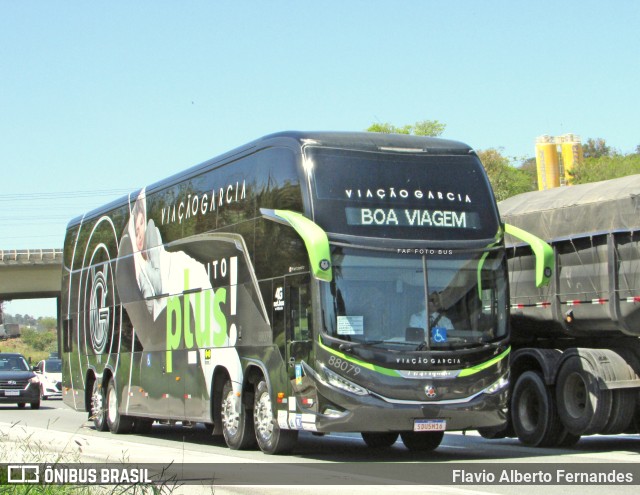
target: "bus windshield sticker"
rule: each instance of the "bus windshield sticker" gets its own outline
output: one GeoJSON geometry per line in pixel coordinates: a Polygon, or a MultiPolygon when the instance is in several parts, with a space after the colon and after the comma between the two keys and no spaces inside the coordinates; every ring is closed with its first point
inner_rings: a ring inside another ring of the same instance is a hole
{"type": "Polygon", "coordinates": [[[363,316],[337,316],[337,331],[338,335],[363,335],[364,333],[363,316]]]}
{"type": "Polygon", "coordinates": [[[439,327],[435,326],[437,327],[433,327],[431,333],[432,341],[436,343],[444,343],[448,341],[447,331],[446,327],[439,327]]]}

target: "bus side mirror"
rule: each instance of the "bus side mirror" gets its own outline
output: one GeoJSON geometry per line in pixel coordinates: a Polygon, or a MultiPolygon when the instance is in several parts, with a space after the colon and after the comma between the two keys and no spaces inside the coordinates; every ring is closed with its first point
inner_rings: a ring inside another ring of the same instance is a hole
{"type": "Polygon", "coordinates": [[[315,278],[327,282],[331,282],[332,278],[332,272],[329,241],[327,235],[322,228],[300,213],[287,210],[274,210],[262,208],[260,210],[263,217],[276,222],[292,227],[304,241],[310,262],[311,272],[315,278]]]}
{"type": "Polygon", "coordinates": [[[505,232],[510,235],[519,239],[530,245],[535,256],[536,264],[536,287],[540,287],[548,285],[553,274],[554,260],[553,250],[551,246],[543,240],[532,234],[519,228],[505,223],[505,232]]]}

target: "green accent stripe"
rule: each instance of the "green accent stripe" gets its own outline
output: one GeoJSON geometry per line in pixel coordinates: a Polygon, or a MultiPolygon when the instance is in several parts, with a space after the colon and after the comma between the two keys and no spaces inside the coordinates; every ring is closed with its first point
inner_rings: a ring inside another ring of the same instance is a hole
{"type": "MultiPolygon", "coordinates": [[[[402,376],[398,371],[372,364],[350,356],[339,351],[337,351],[323,344],[319,337],[318,342],[321,347],[328,352],[337,356],[347,361],[369,370],[374,371],[387,376],[398,377],[402,376]]],[[[464,377],[472,375],[484,370],[492,366],[508,356],[511,351],[511,346],[506,351],[492,359],[484,363],[479,364],[472,367],[461,370],[457,377],[464,377]]]]}
{"type": "Polygon", "coordinates": [[[347,361],[369,370],[374,371],[387,376],[397,377],[401,376],[397,371],[382,367],[354,358],[343,353],[335,350],[323,344],[319,338],[319,344],[322,348],[328,352],[337,356],[347,361]]]}
{"type": "Polygon", "coordinates": [[[492,366],[507,357],[511,350],[510,346],[506,351],[492,359],[484,363],[479,364],[475,366],[461,370],[459,377],[464,377],[472,375],[484,370],[492,366]]]}

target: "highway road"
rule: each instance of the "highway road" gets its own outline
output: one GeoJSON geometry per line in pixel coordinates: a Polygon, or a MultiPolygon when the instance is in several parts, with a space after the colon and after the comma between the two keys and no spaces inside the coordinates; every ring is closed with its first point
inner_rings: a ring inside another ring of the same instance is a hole
{"type": "MultiPolygon", "coordinates": [[[[357,434],[335,434],[319,437],[303,432],[293,454],[285,457],[265,455],[258,451],[230,451],[223,443],[209,436],[206,429],[199,425],[192,428],[155,424],[148,435],[118,435],[96,431],[85,414],[71,410],[60,401],[44,401],[40,410],[22,409],[0,404],[0,441],[2,445],[0,462],[51,462],[50,457],[28,458],[32,450],[63,451],[65,462],[117,462],[174,464],[194,468],[196,474],[205,462],[209,466],[223,466],[252,471],[267,468],[292,486],[269,485],[258,488],[245,486],[211,487],[210,483],[202,482],[201,493],[276,493],[291,492],[297,495],[317,493],[415,493],[500,494],[539,495],[542,485],[546,495],[557,493],[601,494],[603,485],[558,485],[556,480],[540,483],[521,481],[516,484],[479,484],[463,479],[475,473],[479,476],[513,470],[517,476],[527,471],[535,472],[540,468],[545,471],[572,470],[593,472],[593,466],[603,472],[618,471],[625,472],[623,462],[633,468],[633,483],[610,487],[616,494],[637,493],[640,488],[640,435],[585,437],[574,447],[566,449],[537,449],[524,446],[514,439],[487,440],[474,433],[447,433],[442,444],[434,453],[410,453],[399,440],[392,448],[381,450],[369,449],[357,434]],[[455,473],[455,482],[434,487],[428,480],[448,480],[455,473]],[[301,478],[289,477],[291,472],[298,472],[301,478]]],[[[195,493],[193,486],[183,486],[173,493],[195,493]]]]}

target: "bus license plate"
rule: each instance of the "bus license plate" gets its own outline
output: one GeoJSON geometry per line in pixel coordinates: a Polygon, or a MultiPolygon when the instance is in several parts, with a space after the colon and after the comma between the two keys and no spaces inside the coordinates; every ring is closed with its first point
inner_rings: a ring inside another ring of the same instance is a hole
{"type": "Polygon", "coordinates": [[[18,390],[5,390],[5,396],[18,396],[20,395],[20,391],[18,390]]]}
{"type": "Polygon", "coordinates": [[[414,431],[417,432],[440,431],[446,431],[446,420],[434,420],[418,419],[414,419],[414,431]]]}

